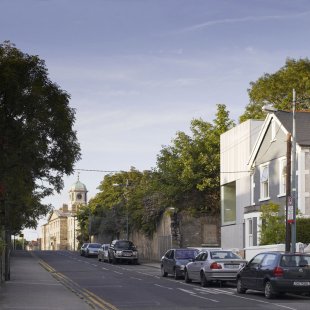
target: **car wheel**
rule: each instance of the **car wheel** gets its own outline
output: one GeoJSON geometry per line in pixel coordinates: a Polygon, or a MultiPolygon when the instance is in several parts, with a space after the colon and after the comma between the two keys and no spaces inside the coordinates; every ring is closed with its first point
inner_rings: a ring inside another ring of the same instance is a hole
{"type": "Polygon", "coordinates": [[[189,277],[187,270],[185,270],[185,275],[184,279],[185,277],[185,282],[188,283],[190,283],[192,281],[189,277]]]}
{"type": "Polygon", "coordinates": [[[208,282],[204,272],[201,272],[200,279],[201,279],[200,283],[201,281],[201,285],[202,287],[206,287],[208,286],[208,282]]]}
{"type": "Polygon", "coordinates": [[[101,261],[102,260],[99,256],[98,254],[98,261],[101,261]]]}
{"type": "Polygon", "coordinates": [[[272,285],[270,281],[268,281],[265,283],[265,287],[264,292],[265,296],[267,299],[271,299],[275,297],[275,295],[272,285]]]}
{"type": "Polygon", "coordinates": [[[117,260],[114,256],[112,259],[112,264],[116,264],[117,262],[117,260]]]}
{"type": "Polygon", "coordinates": [[[246,291],[247,289],[243,286],[241,278],[238,278],[237,281],[237,293],[242,294],[246,293],[246,291]]]}
{"type": "Polygon", "coordinates": [[[180,277],[178,273],[177,274],[177,270],[178,269],[174,268],[174,273],[173,273],[175,281],[176,279],[177,281],[180,277]]]}
{"type": "Polygon", "coordinates": [[[167,277],[168,274],[165,270],[163,265],[161,265],[161,276],[163,277],[167,277]]]}

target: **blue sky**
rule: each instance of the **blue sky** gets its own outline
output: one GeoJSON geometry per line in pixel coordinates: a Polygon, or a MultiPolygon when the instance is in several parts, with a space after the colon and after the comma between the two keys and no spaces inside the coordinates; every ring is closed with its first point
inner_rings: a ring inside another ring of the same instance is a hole
{"type": "MultiPolygon", "coordinates": [[[[163,145],[169,145],[177,131],[189,131],[190,123],[193,118],[202,118],[208,122],[215,118],[216,104],[225,104],[232,118],[237,120],[248,103],[247,91],[250,82],[256,80],[265,73],[273,73],[283,66],[287,57],[295,59],[309,57],[310,43],[308,35],[310,28],[310,1],[304,0],[108,0],[0,0],[0,41],[9,40],[26,53],[38,55],[45,60],[51,79],[72,95],[70,105],[76,109],[76,128],[82,151],[82,159],[75,167],[82,169],[115,170],[129,170],[132,165],[140,170],[149,169],[156,166],[156,157],[163,145]]],[[[94,196],[105,173],[91,172],[81,172],[80,179],[88,188],[90,197],[94,196]]],[[[62,193],[45,200],[57,208],[68,201],[68,190],[77,177],[76,173],[64,179],[65,185],[62,193]]],[[[29,232],[30,237],[36,238],[37,233],[29,232]]]]}

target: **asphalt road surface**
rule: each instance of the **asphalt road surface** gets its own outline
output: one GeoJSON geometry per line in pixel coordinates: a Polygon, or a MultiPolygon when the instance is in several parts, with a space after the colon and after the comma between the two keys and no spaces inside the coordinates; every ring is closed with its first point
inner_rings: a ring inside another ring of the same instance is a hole
{"type": "Polygon", "coordinates": [[[286,295],[277,299],[267,300],[261,292],[249,291],[243,295],[237,294],[234,283],[221,286],[215,284],[205,289],[197,283],[186,284],[183,280],[176,280],[171,277],[164,278],[160,276],[160,269],[147,265],[132,265],[122,264],[114,265],[98,261],[97,258],[90,258],[82,257],[77,253],[66,251],[38,251],[34,254],[42,260],[42,265],[47,269],[65,285],[82,298],[87,299],[99,309],[111,310],[124,309],[140,310],[157,309],[173,310],[192,309],[236,309],[240,310],[244,309],[293,310],[309,310],[310,297],[295,295],[286,295]]]}

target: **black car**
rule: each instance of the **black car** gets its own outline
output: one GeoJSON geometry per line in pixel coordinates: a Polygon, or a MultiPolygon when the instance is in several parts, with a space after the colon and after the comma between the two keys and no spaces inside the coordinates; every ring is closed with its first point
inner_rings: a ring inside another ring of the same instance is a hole
{"type": "Polygon", "coordinates": [[[118,262],[129,262],[134,264],[138,264],[138,251],[135,245],[131,241],[127,240],[113,240],[110,245],[108,251],[108,262],[114,264],[118,262]]]}
{"type": "Polygon", "coordinates": [[[187,263],[193,260],[197,254],[198,254],[199,250],[194,248],[181,248],[177,249],[169,249],[161,259],[161,275],[165,278],[168,274],[172,274],[176,280],[177,279],[183,277],[184,277],[184,269],[187,263]]]}
{"type": "Polygon", "coordinates": [[[237,292],[241,294],[245,293],[248,289],[262,291],[264,292],[266,298],[274,298],[277,294],[294,293],[310,293],[310,255],[301,253],[269,252],[264,252],[257,255],[248,262],[243,269],[241,269],[237,275],[237,292]]]}

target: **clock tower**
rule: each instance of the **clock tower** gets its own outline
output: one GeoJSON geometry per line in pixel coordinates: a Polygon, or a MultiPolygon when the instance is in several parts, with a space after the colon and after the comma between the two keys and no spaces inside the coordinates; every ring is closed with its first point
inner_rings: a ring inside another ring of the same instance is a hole
{"type": "Polygon", "coordinates": [[[69,192],[70,202],[69,204],[72,212],[76,212],[79,207],[79,206],[88,204],[87,203],[87,192],[88,192],[86,187],[79,179],[79,175],[78,173],[78,178],[76,182],[72,185],[69,192]]]}

